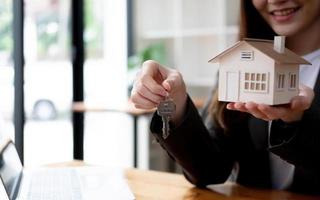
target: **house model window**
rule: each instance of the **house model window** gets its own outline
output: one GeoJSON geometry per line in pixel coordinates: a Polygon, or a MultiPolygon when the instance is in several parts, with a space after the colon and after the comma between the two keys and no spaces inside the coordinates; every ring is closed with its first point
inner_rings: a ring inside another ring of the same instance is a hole
{"type": "Polygon", "coordinates": [[[280,90],[284,89],[285,83],[284,85],[285,81],[285,74],[279,73],[277,75],[277,89],[280,90]]]}
{"type": "Polygon", "coordinates": [[[241,56],[241,60],[253,60],[253,51],[241,51],[241,55],[239,56],[241,56]]]}
{"type": "Polygon", "coordinates": [[[248,92],[266,92],[267,90],[267,73],[251,73],[247,72],[246,74],[245,72],[244,90],[248,92]]]}
{"type": "Polygon", "coordinates": [[[296,89],[297,85],[297,74],[293,73],[290,73],[289,76],[290,76],[289,83],[289,89],[296,89]]]}

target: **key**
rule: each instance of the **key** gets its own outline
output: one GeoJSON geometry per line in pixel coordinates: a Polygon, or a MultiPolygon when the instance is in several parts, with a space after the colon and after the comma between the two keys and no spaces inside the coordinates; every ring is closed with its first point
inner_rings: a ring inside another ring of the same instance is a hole
{"type": "Polygon", "coordinates": [[[162,129],[162,135],[163,139],[166,139],[169,135],[169,123],[170,119],[174,114],[176,107],[174,103],[171,99],[167,97],[164,101],[160,102],[160,103],[157,110],[158,115],[162,117],[163,126],[162,129]]]}

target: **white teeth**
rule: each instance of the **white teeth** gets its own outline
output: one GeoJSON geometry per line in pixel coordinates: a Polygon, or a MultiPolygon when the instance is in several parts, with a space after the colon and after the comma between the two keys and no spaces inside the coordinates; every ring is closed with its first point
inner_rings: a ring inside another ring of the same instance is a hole
{"type": "Polygon", "coordinates": [[[285,16],[290,14],[294,12],[295,12],[296,9],[292,8],[288,9],[275,11],[272,13],[276,16],[285,16]]]}

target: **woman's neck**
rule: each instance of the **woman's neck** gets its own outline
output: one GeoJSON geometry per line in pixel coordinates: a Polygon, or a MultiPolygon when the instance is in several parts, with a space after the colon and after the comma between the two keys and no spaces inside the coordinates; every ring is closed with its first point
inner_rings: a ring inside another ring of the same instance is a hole
{"type": "Polygon", "coordinates": [[[302,56],[314,51],[320,48],[320,36],[319,38],[320,30],[320,18],[317,22],[313,23],[313,25],[309,28],[304,31],[303,31],[298,34],[292,36],[288,36],[287,41],[287,46],[289,49],[302,56]]]}

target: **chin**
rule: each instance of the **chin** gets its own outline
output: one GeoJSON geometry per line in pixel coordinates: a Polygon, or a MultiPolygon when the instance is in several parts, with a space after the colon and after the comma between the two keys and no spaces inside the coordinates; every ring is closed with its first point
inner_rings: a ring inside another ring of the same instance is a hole
{"type": "Polygon", "coordinates": [[[297,27],[285,26],[275,26],[277,27],[273,27],[273,29],[278,35],[289,36],[295,35],[298,31],[298,28],[297,27]]]}

